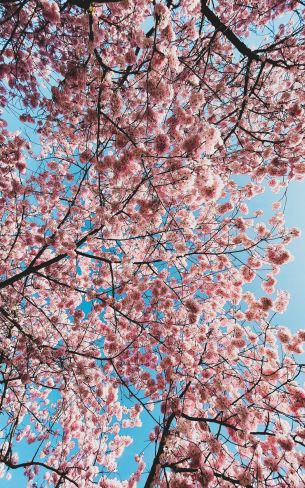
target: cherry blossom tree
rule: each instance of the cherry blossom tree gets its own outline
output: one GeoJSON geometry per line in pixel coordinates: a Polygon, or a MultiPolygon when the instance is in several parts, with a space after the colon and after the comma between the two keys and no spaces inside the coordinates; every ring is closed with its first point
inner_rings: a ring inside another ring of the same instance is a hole
{"type": "Polygon", "coordinates": [[[293,334],[276,318],[287,309],[289,294],[276,288],[276,275],[291,258],[287,245],[300,231],[286,227],[280,199],[290,181],[304,179],[305,87],[305,3],[294,0],[251,0],[247,2],[191,0],[0,0],[1,154],[0,202],[1,206],[0,285],[1,376],[0,380],[1,474],[9,479],[14,470],[22,470],[29,487],[101,488],[116,487],[304,487],[305,477],[305,394],[301,356],[305,330],[293,334]],[[261,209],[249,211],[249,201],[269,186],[275,193],[272,218],[266,220],[261,209]],[[122,454],[129,464],[133,438],[142,438],[143,449],[135,454],[136,468],[125,480],[118,464],[122,454]],[[143,451],[148,442],[154,447],[154,456],[145,458],[143,451]],[[12,116],[19,118],[20,130],[9,129],[12,116]],[[149,434],[143,434],[146,422],[153,426],[149,434]],[[19,446],[29,443],[28,453],[19,446]]]}

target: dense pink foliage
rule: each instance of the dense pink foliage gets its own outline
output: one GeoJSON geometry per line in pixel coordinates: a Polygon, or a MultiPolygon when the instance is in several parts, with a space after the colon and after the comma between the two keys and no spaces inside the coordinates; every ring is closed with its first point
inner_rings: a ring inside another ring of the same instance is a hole
{"type": "Polygon", "coordinates": [[[274,202],[272,218],[266,220],[261,210],[252,211],[249,201],[269,187],[280,196],[291,179],[304,179],[304,76],[305,66],[303,2],[280,0],[220,1],[215,3],[196,0],[98,0],[92,4],[85,0],[0,0],[1,23],[0,86],[1,119],[0,202],[1,208],[0,279],[1,429],[0,472],[9,478],[11,470],[23,469],[29,486],[94,488],[171,487],[305,487],[305,394],[300,357],[305,331],[293,334],[273,316],[285,312],[290,295],[276,289],[276,277],[281,267],[292,259],[286,245],[300,233],[286,227],[280,203],[274,202]],[[130,431],[138,440],[155,445],[155,456],[144,458],[143,451],[136,452],[134,472],[125,480],[116,463],[122,455],[132,467],[130,431]],[[6,120],[17,114],[23,131],[8,130],[6,120]],[[143,434],[147,421],[152,425],[151,432],[143,434]],[[21,445],[28,442],[29,456],[21,445]]]}

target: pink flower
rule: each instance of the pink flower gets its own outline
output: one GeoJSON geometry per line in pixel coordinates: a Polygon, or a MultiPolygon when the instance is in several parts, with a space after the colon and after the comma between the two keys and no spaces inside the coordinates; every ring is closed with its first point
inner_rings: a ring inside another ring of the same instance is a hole
{"type": "Polygon", "coordinates": [[[286,310],[289,303],[289,301],[290,295],[285,291],[279,291],[278,290],[276,299],[274,300],[273,307],[274,310],[279,313],[284,313],[286,310]]]}
{"type": "Polygon", "coordinates": [[[60,22],[60,11],[58,6],[56,2],[51,1],[47,0],[42,0],[41,5],[42,3],[42,10],[44,18],[49,22],[52,23],[56,24],[60,22]]]}
{"type": "Polygon", "coordinates": [[[155,16],[157,17],[158,21],[159,27],[163,29],[166,28],[169,23],[170,17],[170,12],[168,8],[164,5],[161,3],[159,3],[155,5],[155,16]]]}
{"type": "Polygon", "coordinates": [[[155,148],[158,154],[162,154],[167,153],[170,147],[170,141],[169,137],[165,134],[158,134],[155,139],[155,148]]]}
{"type": "Polygon", "coordinates": [[[194,134],[189,137],[184,141],[183,146],[184,151],[188,153],[191,153],[197,149],[198,149],[201,144],[201,137],[198,135],[200,134],[194,134]]]}
{"type": "Polygon", "coordinates": [[[197,178],[198,189],[202,197],[205,202],[213,201],[217,201],[221,196],[223,188],[223,184],[222,180],[220,176],[211,172],[207,174],[197,178]]]}
{"type": "Polygon", "coordinates": [[[280,327],[278,330],[278,331],[277,335],[280,341],[284,344],[288,344],[292,338],[292,336],[288,328],[284,327],[280,327]]]}
{"type": "Polygon", "coordinates": [[[277,440],[281,448],[286,451],[290,451],[293,449],[294,445],[294,443],[290,436],[279,436],[277,440]]]}
{"type": "Polygon", "coordinates": [[[260,305],[262,309],[262,310],[267,311],[272,307],[272,303],[273,303],[271,299],[267,297],[262,297],[260,300],[260,305]]]}
{"type": "Polygon", "coordinates": [[[30,444],[34,443],[36,439],[36,435],[34,433],[30,433],[27,438],[28,445],[29,444],[30,444]]]}
{"type": "Polygon", "coordinates": [[[255,276],[255,272],[248,266],[244,266],[241,268],[241,272],[244,279],[244,281],[248,282],[252,282],[254,280],[255,276]]]}
{"type": "Polygon", "coordinates": [[[268,261],[273,264],[277,265],[281,265],[286,263],[290,261],[291,257],[291,253],[287,250],[283,244],[272,244],[274,245],[270,245],[267,247],[266,256],[268,261]]]}
{"type": "Polygon", "coordinates": [[[305,342],[305,331],[304,329],[300,329],[302,330],[299,330],[297,334],[299,339],[301,342],[305,342]]]}
{"type": "Polygon", "coordinates": [[[125,59],[127,64],[131,65],[136,62],[136,57],[135,53],[133,49],[130,49],[127,53],[125,57],[125,59]]]}
{"type": "Polygon", "coordinates": [[[273,293],[275,289],[275,284],[276,286],[277,280],[272,275],[268,274],[266,277],[266,278],[265,282],[264,280],[261,286],[264,291],[268,293],[273,293]]]}

